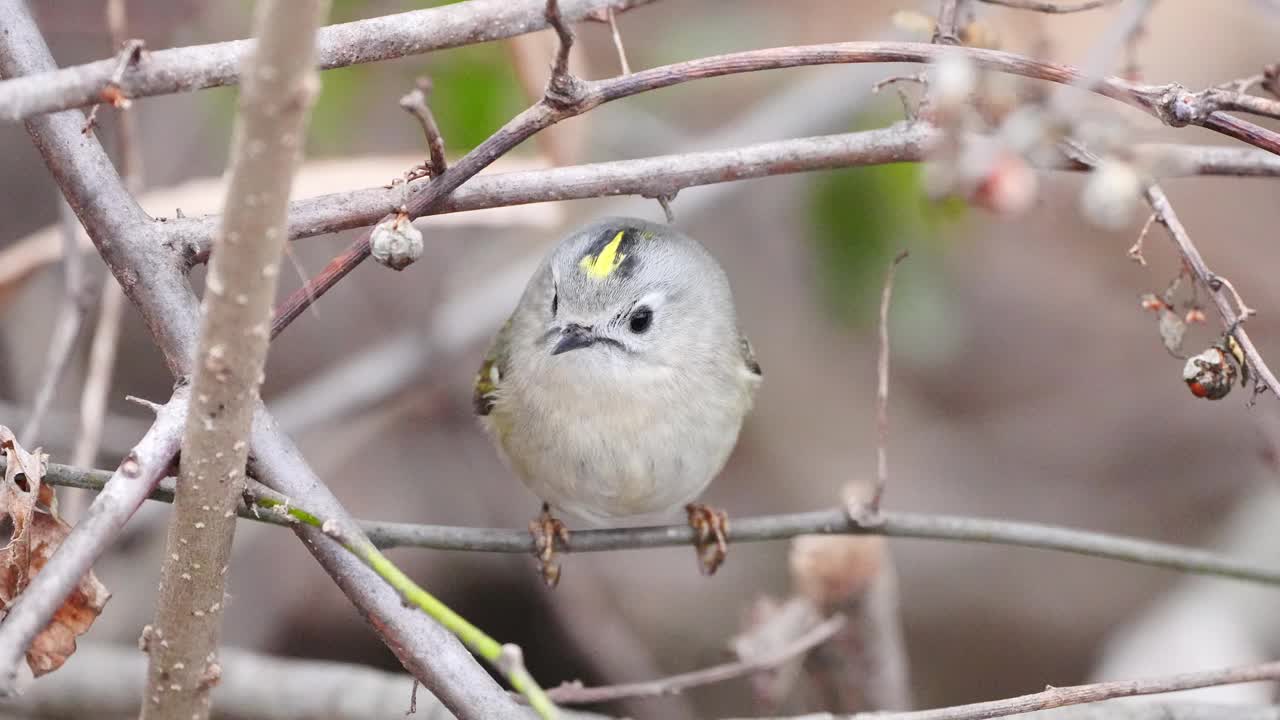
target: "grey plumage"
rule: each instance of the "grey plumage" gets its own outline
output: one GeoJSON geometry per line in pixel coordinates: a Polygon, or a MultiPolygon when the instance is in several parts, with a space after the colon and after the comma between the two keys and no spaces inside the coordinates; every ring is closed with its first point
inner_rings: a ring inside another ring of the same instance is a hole
{"type": "Polygon", "coordinates": [[[700,244],[667,226],[631,218],[605,218],[572,232],[553,249],[532,277],[512,316],[497,335],[477,376],[474,408],[511,467],[536,495],[558,508],[593,522],[669,511],[693,500],[722,468],[734,445],[762,375],[749,343],[739,329],[728,280],[718,263],[700,244]]]}

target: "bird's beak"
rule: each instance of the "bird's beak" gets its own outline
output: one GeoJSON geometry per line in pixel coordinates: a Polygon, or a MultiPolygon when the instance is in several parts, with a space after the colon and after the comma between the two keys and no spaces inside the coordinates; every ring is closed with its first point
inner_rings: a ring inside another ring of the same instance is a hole
{"type": "Polygon", "coordinates": [[[560,337],[550,354],[556,355],[573,350],[588,347],[595,343],[597,338],[592,333],[591,328],[575,324],[571,324],[562,329],[560,337]]]}

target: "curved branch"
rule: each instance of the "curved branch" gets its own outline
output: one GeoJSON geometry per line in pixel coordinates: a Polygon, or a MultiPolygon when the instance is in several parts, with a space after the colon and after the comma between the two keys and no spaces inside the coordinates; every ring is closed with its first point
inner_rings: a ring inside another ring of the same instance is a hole
{"type": "MultiPolygon", "coordinates": [[[[508,38],[546,28],[543,0],[473,0],[466,2],[323,27],[317,37],[317,62],[320,69],[333,69],[508,38]]],[[[127,98],[161,95],[238,84],[242,65],[255,43],[247,39],[148,52],[118,83],[120,93],[127,98]]],[[[46,113],[99,103],[119,62],[113,58],[0,82],[0,121],[15,121],[46,113]]],[[[570,22],[605,16],[608,10],[620,12],[654,0],[564,0],[563,14],[570,22]]]]}
{"type": "MultiPolygon", "coordinates": [[[[726,54],[662,66],[603,80],[585,81],[569,76],[553,75],[546,96],[501,127],[407,203],[407,214],[413,219],[435,211],[450,193],[529,137],[565,119],[581,115],[606,102],[699,79],[811,65],[905,62],[930,64],[950,54],[961,53],[978,66],[1000,72],[1069,85],[1087,82],[1092,92],[1130,104],[1172,126],[1200,125],[1280,155],[1280,134],[1205,106],[1206,93],[1191,93],[1179,84],[1153,85],[1134,83],[1117,77],[1090,78],[1074,67],[994,50],[904,42],[849,42],[773,48],[726,54]]],[[[370,232],[366,232],[333,259],[322,271],[278,305],[270,337],[275,338],[308,307],[364,261],[370,254],[370,232]]]]}
{"type": "MultiPolygon", "coordinates": [[[[454,191],[427,215],[445,214],[536,203],[626,195],[649,197],[673,194],[685,188],[795,173],[891,163],[922,161],[942,132],[924,123],[912,123],[877,130],[774,141],[732,148],[542,169],[478,175],[454,191]]],[[[404,201],[402,188],[375,187],[322,195],[290,203],[289,238],[300,239],[372,225],[404,201]]],[[[1160,158],[1161,178],[1205,176],[1280,177],[1280,156],[1251,148],[1165,144],[1139,144],[1132,149],[1137,157],[1160,158]]],[[[191,264],[207,261],[211,238],[220,220],[217,214],[167,220],[170,242],[191,264]]],[[[1088,171],[1088,165],[1065,158],[1045,169],[1088,171]]],[[[409,185],[410,197],[429,186],[429,179],[409,185]]]]}

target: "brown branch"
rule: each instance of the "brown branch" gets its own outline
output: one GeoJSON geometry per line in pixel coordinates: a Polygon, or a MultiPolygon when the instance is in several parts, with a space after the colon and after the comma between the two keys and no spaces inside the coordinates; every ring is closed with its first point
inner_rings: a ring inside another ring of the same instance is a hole
{"type": "Polygon", "coordinates": [[[429,151],[429,159],[422,167],[424,174],[416,174],[412,170],[407,182],[423,176],[438,177],[448,169],[443,138],[427,100],[431,92],[432,86],[430,79],[423,76],[417,80],[416,88],[403,96],[399,102],[400,107],[414,116],[422,127],[429,151]]]}
{"type": "Polygon", "coordinates": [[[876,415],[877,439],[877,470],[874,491],[867,509],[872,516],[879,513],[882,498],[888,479],[887,447],[889,432],[888,406],[889,394],[890,337],[888,325],[889,311],[897,265],[907,258],[909,253],[904,250],[894,257],[886,273],[882,294],[879,315],[879,347],[877,369],[877,392],[876,415]]]}
{"type": "Polygon", "coordinates": [[[585,687],[580,684],[564,684],[546,692],[555,703],[568,705],[596,703],[638,697],[650,697],[680,693],[685,690],[737,678],[772,669],[804,654],[825,642],[838,633],[848,621],[837,614],[789,643],[770,652],[749,658],[650,681],[595,687],[585,687]]]}
{"type": "MultiPolygon", "coordinates": [[[[548,28],[544,15],[544,0],[473,0],[467,2],[367,19],[324,27],[317,36],[317,66],[326,70],[432,52],[438,50],[499,40],[548,28]]],[[[134,98],[184,92],[239,83],[241,66],[255,44],[248,39],[148,52],[143,62],[118,83],[123,97],[134,98]]],[[[37,75],[0,82],[0,121],[22,120],[41,114],[95,104],[109,84],[118,62],[114,58],[77,66],[42,71],[37,75]]],[[[563,14],[570,23],[600,16],[607,8],[622,12],[654,0],[563,0],[563,14]]]]}
{"type": "Polygon", "coordinates": [[[180,386],[167,404],[158,410],[155,423],[128,454],[85,514],[10,608],[0,628],[0,695],[12,695],[16,690],[15,683],[27,648],[93,564],[108,548],[112,540],[165,474],[178,450],[187,407],[187,390],[180,386]]]}
{"type": "Polygon", "coordinates": [[[1159,220],[1168,230],[1175,247],[1186,265],[1200,284],[1209,291],[1225,327],[1232,332],[1244,352],[1247,363],[1255,378],[1255,394],[1267,388],[1274,393],[1280,392],[1280,382],[1263,359],[1246,332],[1240,325],[1246,318],[1247,309],[1238,295],[1225,279],[1210,270],[1173,209],[1162,189],[1153,183],[1145,191],[1146,200],[1159,220]]]}
{"type": "Polygon", "coordinates": [[[283,252],[289,194],[298,164],[309,111],[319,87],[312,67],[315,35],[328,11],[328,0],[273,0],[257,5],[254,34],[260,39],[246,65],[230,161],[231,177],[227,189],[223,221],[207,275],[201,328],[192,383],[192,398],[182,442],[180,476],[166,543],[156,615],[149,633],[149,680],[142,715],[143,720],[201,720],[211,713],[211,689],[222,672],[217,656],[225,599],[226,571],[236,524],[235,513],[244,486],[250,428],[257,404],[268,345],[267,329],[283,252]]]}
{"type": "Polygon", "coordinates": [[[988,4],[1049,14],[1067,14],[1095,9],[1119,2],[1119,0],[1082,0],[1072,3],[1060,2],[1053,0],[979,0],[988,4]]]}
{"type": "MultiPolygon", "coordinates": [[[[881,62],[935,62],[946,53],[962,52],[980,67],[1063,84],[1081,83],[1087,77],[1075,68],[994,50],[943,47],[917,43],[859,42],[773,48],[715,56],[663,66],[605,80],[584,81],[567,74],[567,52],[573,37],[564,23],[556,23],[562,41],[544,99],[513,118],[441,176],[435,179],[407,205],[411,219],[433,211],[446,196],[499,157],[538,132],[562,120],[582,114],[606,102],[699,79],[742,73],[812,65],[881,62]]],[[[1090,83],[1093,92],[1134,105],[1171,124],[1200,124],[1280,154],[1280,134],[1238,119],[1213,111],[1202,118],[1193,111],[1171,109],[1180,103],[1194,107],[1196,101],[1176,85],[1154,86],[1136,84],[1116,77],[1104,77],[1090,83]]],[[[273,339],[307,308],[370,255],[369,235],[367,231],[278,307],[272,329],[273,339]]],[[[555,0],[548,3],[548,18],[557,16],[555,0]]]]}

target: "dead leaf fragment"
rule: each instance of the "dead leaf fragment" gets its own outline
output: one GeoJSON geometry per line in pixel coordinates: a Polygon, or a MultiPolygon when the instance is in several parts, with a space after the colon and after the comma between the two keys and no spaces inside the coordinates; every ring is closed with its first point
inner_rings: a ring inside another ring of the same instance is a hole
{"type": "MultiPolygon", "coordinates": [[[[0,603],[6,611],[50,558],[72,528],[56,515],[56,502],[52,487],[43,484],[44,460],[40,451],[29,452],[22,448],[9,428],[0,425],[0,448],[6,456],[5,476],[0,488],[0,532],[0,540],[6,543],[0,550],[0,603]]],[[[36,678],[59,668],[76,649],[76,637],[86,632],[101,612],[111,594],[90,571],[83,577],[43,631],[34,640],[25,656],[36,678]]]]}

